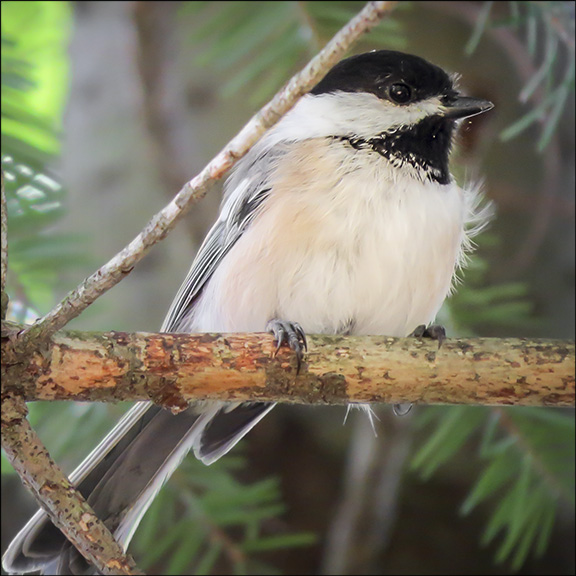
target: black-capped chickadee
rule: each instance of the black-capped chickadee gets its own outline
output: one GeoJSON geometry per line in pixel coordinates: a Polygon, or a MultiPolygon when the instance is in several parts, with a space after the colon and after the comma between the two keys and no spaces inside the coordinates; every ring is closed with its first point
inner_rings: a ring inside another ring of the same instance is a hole
{"type": "MultiPolygon", "coordinates": [[[[270,130],[237,165],[227,183],[219,217],[207,236],[161,327],[164,332],[273,332],[280,344],[286,342],[301,356],[306,333],[406,336],[434,320],[471,245],[470,238],[484,225],[489,211],[479,208],[479,192],[461,188],[449,173],[449,156],[458,120],[492,109],[489,101],[461,96],[448,73],[418,57],[383,49],[342,60],[270,130]]],[[[147,402],[134,406],[70,478],[125,548],[143,515],[161,487],[190,450],[207,465],[224,455],[273,408],[273,404],[200,403],[175,416],[147,402]]],[[[16,537],[3,558],[8,572],[25,572],[40,569],[49,574],[79,574],[93,571],[40,510],[16,537]]]]}

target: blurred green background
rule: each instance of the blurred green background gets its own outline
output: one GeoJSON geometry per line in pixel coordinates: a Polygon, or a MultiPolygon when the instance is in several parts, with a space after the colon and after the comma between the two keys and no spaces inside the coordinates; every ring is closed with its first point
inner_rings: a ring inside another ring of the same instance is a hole
{"type": "MultiPolygon", "coordinates": [[[[149,573],[180,574],[574,574],[574,419],[573,410],[418,407],[403,419],[391,416],[389,406],[378,407],[378,434],[375,438],[362,415],[353,413],[344,427],[342,408],[282,406],[275,409],[230,456],[208,469],[189,457],[165,488],[143,522],[130,550],[149,573]]],[[[9,213],[11,319],[34,320],[129,242],[158,210],[234,136],[252,114],[358,10],[363,2],[2,2],[2,167],[5,173],[9,213]]],[[[452,169],[461,181],[483,181],[487,196],[497,204],[497,220],[478,241],[479,249],[461,285],[440,316],[450,335],[574,338],[574,2],[401,2],[389,18],[353,48],[357,52],[378,48],[405,49],[458,74],[465,92],[494,101],[496,110],[462,125],[452,169]]],[[[218,186],[128,276],[69,326],[87,330],[157,330],[219,205],[218,186]]],[[[93,447],[125,407],[59,404],[31,407],[32,420],[55,457],[69,470],[93,447]]],[[[2,550],[35,507],[32,501],[3,461],[2,494],[2,550]]]]}

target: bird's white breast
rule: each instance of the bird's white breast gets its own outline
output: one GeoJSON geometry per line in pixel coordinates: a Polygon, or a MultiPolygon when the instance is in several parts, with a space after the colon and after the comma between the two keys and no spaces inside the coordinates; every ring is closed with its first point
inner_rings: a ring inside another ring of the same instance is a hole
{"type": "Polygon", "coordinates": [[[318,139],[298,143],[281,161],[272,179],[272,191],[261,212],[223,260],[204,290],[194,313],[194,328],[203,331],[264,331],[267,321],[274,317],[299,322],[308,333],[338,333],[406,335],[419,325],[431,322],[448,294],[465,237],[466,202],[463,191],[455,184],[444,185],[416,180],[405,170],[392,168],[386,159],[369,150],[357,151],[339,140],[318,139]]]}

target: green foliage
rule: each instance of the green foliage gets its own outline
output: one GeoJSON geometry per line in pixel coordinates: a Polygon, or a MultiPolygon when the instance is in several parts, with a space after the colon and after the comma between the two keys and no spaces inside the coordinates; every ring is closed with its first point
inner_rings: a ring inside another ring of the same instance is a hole
{"type": "Polygon", "coordinates": [[[176,473],[166,490],[162,491],[154,502],[135,537],[134,549],[144,568],[150,570],[154,568],[154,563],[163,560],[162,565],[168,574],[211,574],[216,564],[223,572],[238,574],[271,574],[271,567],[258,561],[258,553],[313,544],[316,538],[306,533],[288,533],[278,520],[284,510],[278,481],[270,478],[248,484],[239,482],[235,476],[245,468],[245,461],[235,453],[208,467],[192,458],[186,459],[176,473]]]}
{"type": "Polygon", "coordinates": [[[67,91],[68,61],[66,52],[71,24],[70,6],[68,2],[18,2],[9,1],[1,3],[2,13],[2,150],[28,166],[34,158],[42,163],[30,167],[37,172],[50,157],[58,153],[60,148],[59,135],[67,91]],[[16,144],[12,139],[18,140],[23,149],[16,149],[16,144]],[[30,154],[31,158],[21,156],[24,149],[30,154]],[[10,150],[4,151],[6,145],[10,150]]]}
{"type": "MultiPolygon", "coordinates": [[[[191,47],[186,49],[196,56],[198,64],[211,67],[226,79],[222,87],[222,94],[227,97],[241,93],[254,105],[260,104],[273,95],[290,76],[322,47],[336,31],[358,12],[362,5],[357,2],[302,2],[280,1],[250,2],[187,2],[183,8],[194,13],[195,25],[188,36],[191,47]]],[[[396,22],[391,18],[387,18],[376,27],[369,36],[370,40],[385,46],[398,48],[402,47],[402,38],[396,22]]]]}
{"type": "Polygon", "coordinates": [[[54,288],[62,271],[71,268],[86,261],[84,240],[78,237],[60,233],[51,226],[65,213],[65,193],[61,185],[45,171],[35,172],[30,166],[20,162],[16,162],[13,156],[3,154],[8,147],[3,148],[2,169],[4,173],[9,225],[9,245],[10,273],[8,279],[8,291],[11,297],[11,315],[14,320],[21,322],[31,321],[36,314],[35,311],[46,311],[54,304],[54,288]]]}
{"type": "MultiPolygon", "coordinates": [[[[8,220],[9,268],[7,290],[11,298],[10,317],[17,321],[32,321],[37,315],[37,310],[47,310],[54,302],[54,284],[61,267],[69,265],[66,254],[73,252],[74,260],[79,255],[66,238],[50,230],[64,213],[65,192],[57,180],[49,174],[48,166],[55,159],[60,147],[58,135],[67,87],[66,82],[68,63],[66,52],[70,19],[69,6],[64,2],[2,2],[1,100],[2,104],[1,160],[7,204],[8,220]]],[[[2,473],[12,472],[11,468],[2,454],[2,473]]]]}
{"type": "Polygon", "coordinates": [[[2,120],[1,151],[7,201],[10,269],[7,288],[11,298],[11,316],[18,321],[30,321],[41,311],[47,311],[54,302],[54,287],[62,271],[81,262],[82,242],[54,231],[54,225],[64,213],[65,191],[48,169],[60,150],[59,135],[67,87],[68,61],[66,52],[70,25],[70,8],[67,2],[2,2],[2,35],[1,84],[2,120]]]}
{"type": "Polygon", "coordinates": [[[557,1],[551,2],[509,2],[510,16],[507,18],[490,20],[494,2],[489,1],[484,3],[474,31],[466,48],[468,54],[472,55],[487,27],[509,27],[515,30],[518,35],[524,34],[527,51],[533,59],[537,70],[530,78],[518,97],[523,104],[533,99],[532,109],[503,131],[500,136],[503,141],[511,140],[519,135],[536,122],[541,122],[542,132],[537,144],[538,151],[544,150],[552,138],[571,95],[573,98],[575,80],[574,23],[574,2],[557,1]],[[538,90],[542,93],[535,97],[538,90]]]}
{"type": "Polygon", "coordinates": [[[429,478],[438,468],[457,456],[464,445],[468,445],[480,435],[478,456],[484,468],[460,509],[463,514],[468,514],[481,504],[488,502],[494,507],[481,541],[485,545],[502,536],[496,556],[498,564],[508,560],[513,570],[518,570],[531,553],[537,557],[543,554],[550,539],[556,513],[560,505],[574,507],[574,470],[575,448],[574,438],[575,426],[573,416],[555,409],[529,408],[490,409],[477,407],[428,407],[422,414],[418,424],[431,432],[412,459],[412,469],[417,470],[424,479],[429,478]]]}
{"type": "MultiPolygon", "coordinates": [[[[539,324],[539,320],[533,316],[533,305],[529,298],[529,290],[526,284],[518,282],[510,282],[496,285],[487,283],[488,267],[488,261],[476,254],[461,275],[465,278],[448,301],[451,316],[459,334],[472,332],[487,327],[491,329],[503,328],[509,331],[529,328],[533,328],[539,324]]],[[[499,242],[489,234],[483,234],[479,242],[483,246],[499,242]]]]}
{"type": "MultiPolygon", "coordinates": [[[[477,458],[484,467],[461,507],[462,514],[470,514],[481,504],[492,511],[481,541],[482,546],[497,541],[496,563],[507,562],[512,570],[519,570],[531,553],[535,557],[541,556],[547,548],[560,500],[574,506],[574,416],[553,409],[533,408],[488,409],[480,407],[453,406],[449,407],[429,407],[422,411],[418,419],[419,426],[431,431],[412,459],[412,468],[427,480],[443,465],[464,457],[462,449],[481,437],[477,458]]],[[[486,284],[487,262],[476,255],[465,272],[465,281],[449,300],[450,313],[458,332],[468,333],[478,327],[520,329],[537,325],[539,321],[534,319],[527,286],[521,283],[511,283],[495,286],[486,284]]],[[[497,244],[497,240],[489,235],[483,235],[481,244],[497,244]]]]}

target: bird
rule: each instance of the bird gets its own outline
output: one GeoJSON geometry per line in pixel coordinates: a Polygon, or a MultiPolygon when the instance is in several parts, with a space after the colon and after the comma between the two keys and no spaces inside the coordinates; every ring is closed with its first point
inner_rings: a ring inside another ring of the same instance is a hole
{"type": "MultiPolygon", "coordinates": [[[[428,332],[474,246],[473,238],[490,221],[492,210],[478,185],[460,186],[450,172],[449,159],[461,120],[489,111],[494,105],[488,100],[463,95],[457,85],[458,77],[416,55],[388,50],[376,50],[343,58],[269,130],[236,165],[225,184],[219,215],[198,251],[162,325],[161,332],[272,332],[278,344],[292,347],[300,363],[306,351],[306,334],[421,336],[428,332]]],[[[271,403],[198,402],[177,415],[146,401],[134,406],[70,477],[125,550],[158,491],[190,451],[207,466],[223,456],[275,406],[271,403]]],[[[96,572],[39,510],[14,539],[2,559],[6,572],[41,571],[45,574],[92,574],[96,572]]]]}

